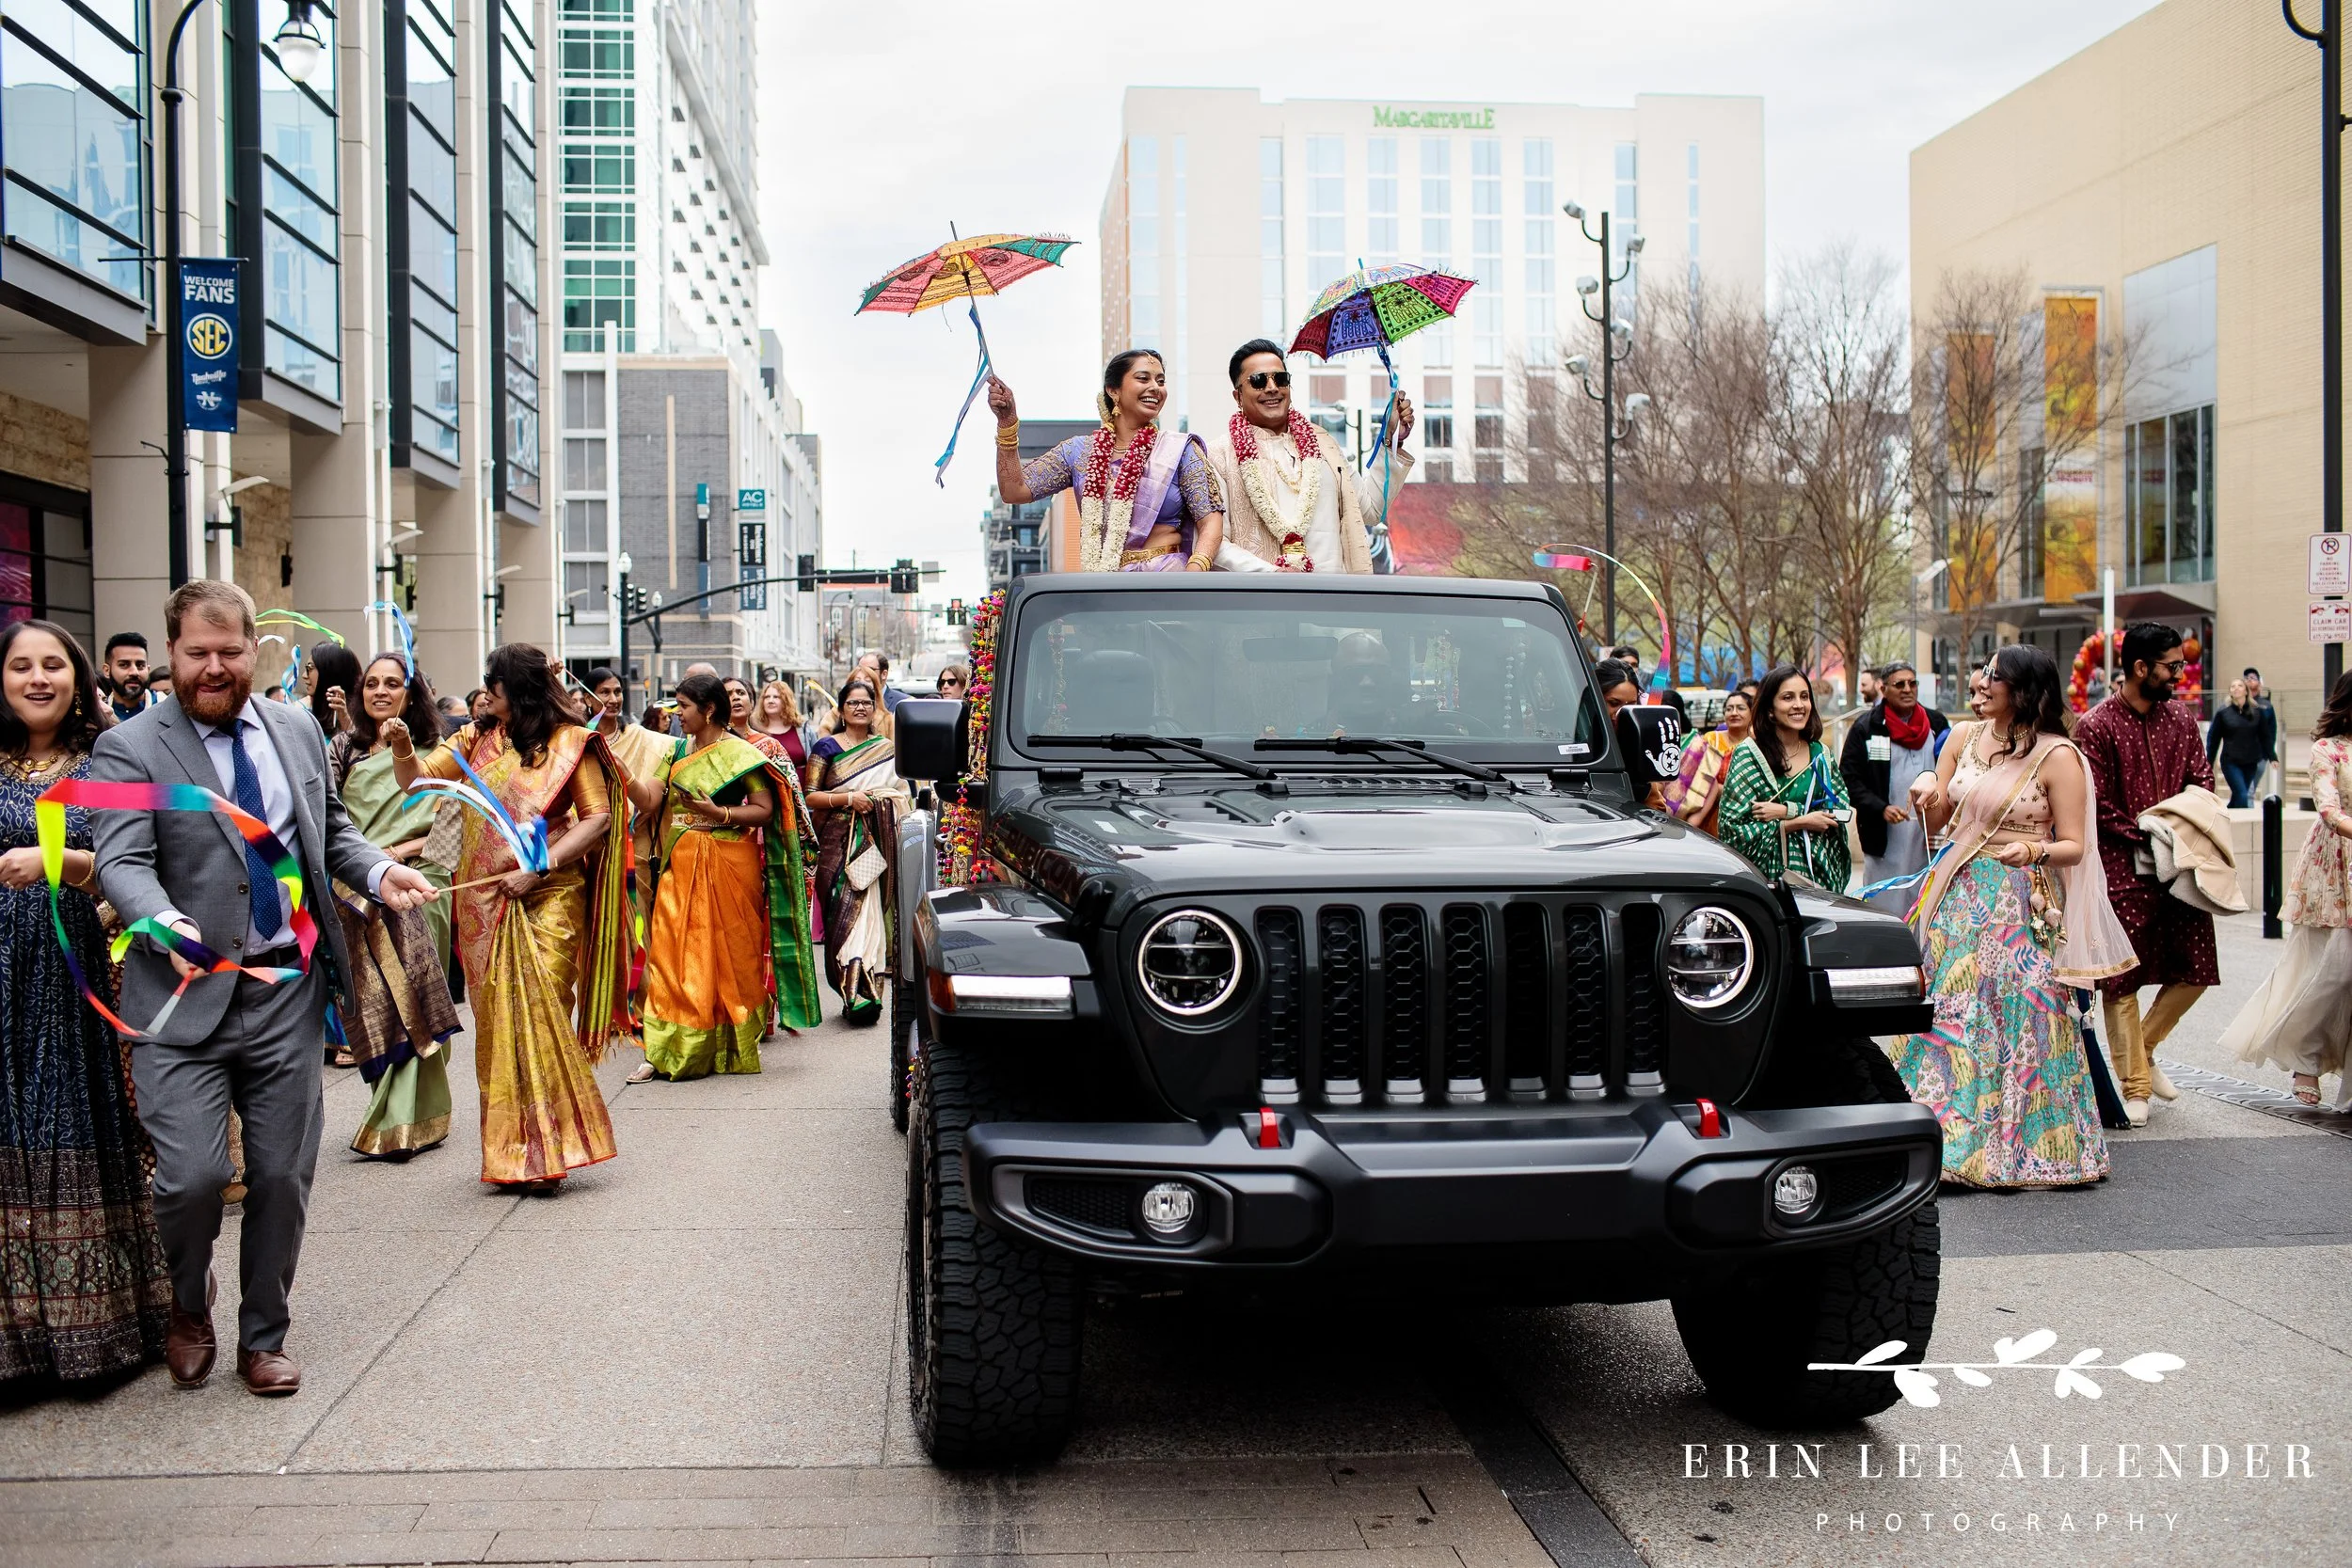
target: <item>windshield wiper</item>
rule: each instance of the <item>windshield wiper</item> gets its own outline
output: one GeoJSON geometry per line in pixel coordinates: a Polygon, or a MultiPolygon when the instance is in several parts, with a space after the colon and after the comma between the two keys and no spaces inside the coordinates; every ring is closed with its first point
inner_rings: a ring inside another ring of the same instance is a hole
{"type": "Polygon", "coordinates": [[[1422,740],[1339,735],[1323,738],[1268,738],[1255,741],[1253,751],[1294,752],[1323,751],[1356,754],[1404,753],[1470,778],[1516,788],[1516,782],[1497,769],[1430,751],[1422,740]]]}
{"type": "Polygon", "coordinates": [[[1134,752],[1168,750],[1189,754],[1252,780],[1270,781],[1280,777],[1275,769],[1207,749],[1197,738],[1121,732],[1118,733],[1083,735],[1030,735],[1024,744],[1029,748],[1082,748],[1134,752]]]}

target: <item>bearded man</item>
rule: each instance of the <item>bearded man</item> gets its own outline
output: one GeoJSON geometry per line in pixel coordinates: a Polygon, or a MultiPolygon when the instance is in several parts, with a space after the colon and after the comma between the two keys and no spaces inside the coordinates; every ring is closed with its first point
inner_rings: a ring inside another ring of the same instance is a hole
{"type": "Polygon", "coordinates": [[[1314,571],[1365,574],[1373,571],[1370,525],[1386,522],[1386,509],[1414,463],[1401,448],[1415,420],[1411,402],[1400,393],[1392,421],[1391,472],[1386,478],[1375,472],[1356,473],[1335,443],[1294,409],[1286,360],[1279,345],[1263,338],[1241,345],[1228,363],[1236,410],[1224,432],[1206,442],[1207,454],[1227,501],[1226,527],[1215,565],[1225,571],[1314,571]]]}
{"type": "Polygon", "coordinates": [[[251,598],[233,584],[201,578],[174,591],[164,610],[174,694],[99,736],[89,776],[109,783],[201,786],[262,820],[296,862],[320,940],[306,957],[294,933],[294,908],[271,863],[218,812],[108,810],[91,814],[99,877],[105,895],[127,925],[150,920],[247,969],[296,971],[275,983],[240,973],[203,974],[151,937],[125,954],[120,1011],[149,1034],[131,1053],[137,1110],[154,1148],[153,1207],[175,1289],[165,1357],[175,1384],[200,1387],[215,1362],[212,1258],[231,1171],[226,1142],[230,1108],[242,1118],[246,1190],[241,1224],[238,1372],[254,1394],[284,1396],[299,1389],[300,1370],[284,1352],[292,1288],[323,1128],[322,1046],[326,1004],[351,971],[342,923],[328,911],[330,878],[399,911],[421,907],[437,891],[421,873],[388,858],[353,827],[328,781],[325,738],[305,709],[251,697],[257,644],[251,598]]]}

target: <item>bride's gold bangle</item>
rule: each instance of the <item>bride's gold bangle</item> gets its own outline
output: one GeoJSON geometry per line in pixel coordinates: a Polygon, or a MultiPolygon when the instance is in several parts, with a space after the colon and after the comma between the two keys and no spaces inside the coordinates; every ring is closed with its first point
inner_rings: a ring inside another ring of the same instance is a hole
{"type": "Polygon", "coordinates": [[[1020,426],[1017,420],[1010,423],[997,425],[995,440],[998,447],[1006,449],[1016,449],[1020,441],[1020,426]]]}

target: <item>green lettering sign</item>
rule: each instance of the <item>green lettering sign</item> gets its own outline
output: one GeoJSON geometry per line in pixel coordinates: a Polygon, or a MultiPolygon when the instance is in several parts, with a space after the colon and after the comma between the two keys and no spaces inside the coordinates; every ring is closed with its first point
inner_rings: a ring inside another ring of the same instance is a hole
{"type": "Polygon", "coordinates": [[[1494,130],[1496,111],[1491,107],[1474,110],[1414,110],[1375,104],[1374,113],[1375,127],[1435,130],[1494,130]]]}

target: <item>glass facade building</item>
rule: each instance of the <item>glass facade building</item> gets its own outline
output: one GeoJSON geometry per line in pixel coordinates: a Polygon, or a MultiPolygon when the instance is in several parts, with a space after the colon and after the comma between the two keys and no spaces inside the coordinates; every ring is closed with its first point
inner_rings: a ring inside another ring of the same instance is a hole
{"type": "Polygon", "coordinates": [[[134,301],[151,301],[151,275],[143,261],[152,234],[143,194],[149,183],[145,8],[132,0],[7,0],[0,8],[0,158],[6,159],[0,192],[0,227],[8,237],[134,301]]]}

